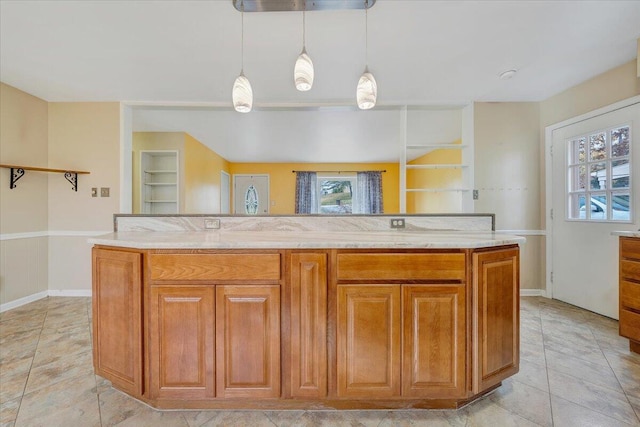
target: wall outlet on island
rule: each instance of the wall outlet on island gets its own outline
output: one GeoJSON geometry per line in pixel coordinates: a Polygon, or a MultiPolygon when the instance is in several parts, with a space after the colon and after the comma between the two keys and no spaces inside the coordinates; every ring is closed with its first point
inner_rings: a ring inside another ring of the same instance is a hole
{"type": "Polygon", "coordinates": [[[392,218],[390,221],[390,227],[393,229],[404,229],[405,227],[405,219],[403,218],[392,218]]]}
{"type": "Polygon", "coordinates": [[[220,219],[216,219],[210,218],[204,220],[204,228],[207,229],[219,229],[220,227],[220,219]]]}

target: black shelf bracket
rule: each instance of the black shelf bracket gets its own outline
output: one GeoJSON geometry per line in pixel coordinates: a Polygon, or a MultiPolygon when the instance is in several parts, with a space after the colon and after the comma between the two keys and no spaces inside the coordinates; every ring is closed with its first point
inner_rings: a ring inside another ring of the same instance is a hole
{"type": "Polygon", "coordinates": [[[72,185],[72,189],[77,192],[77,173],[68,171],[64,173],[65,180],[66,178],[72,185]]]}
{"type": "Polygon", "coordinates": [[[25,172],[23,168],[11,168],[10,171],[10,189],[12,189],[16,187],[16,182],[23,176],[24,176],[25,172]]]}

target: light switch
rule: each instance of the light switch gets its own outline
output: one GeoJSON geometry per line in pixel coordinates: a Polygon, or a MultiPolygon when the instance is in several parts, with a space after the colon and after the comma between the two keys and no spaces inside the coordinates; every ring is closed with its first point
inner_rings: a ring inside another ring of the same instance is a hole
{"type": "Polygon", "coordinates": [[[92,187],[94,188],[91,188],[91,195],[92,197],[96,197],[98,196],[98,192],[96,187],[92,187]]]}
{"type": "Polygon", "coordinates": [[[110,188],[108,187],[101,187],[101,197],[110,197],[110,188]]]}

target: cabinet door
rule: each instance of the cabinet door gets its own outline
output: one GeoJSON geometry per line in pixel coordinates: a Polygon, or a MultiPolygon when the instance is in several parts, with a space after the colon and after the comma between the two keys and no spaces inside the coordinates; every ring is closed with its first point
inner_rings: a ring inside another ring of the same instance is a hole
{"type": "Polygon", "coordinates": [[[149,344],[150,364],[150,385],[152,398],[169,399],[201,399],[215,397],[214,351],[215,293],[214,287],[166,287],[151,287],[150,293],[149,322],[150,340],[149,344]]]}
{"type": "Polygon", "coordinates": [[[93,264],[93,307],[93,343],[94,365],[97,374],[111,381],[114,386],[135,395],[141,395],[143,391],[142,380],[142,341],[141,304],[141,253],[107,250],[94,248],[92,252],[93,264]]]}
{"type": "Polygon", "coordinates": [[[403,308],[403,389],[402,394],[406,397],[443,398],[457,398],[466,396],[466,330],[465,313],[466,309],[465,284],[456,285],[402,286],[403,308]]]}
{"type": "Polygon", "coordinates": [[[476,298],[474,313],[477,327],[474,333],[474,338],[478,344],[474,346],[475,351],[473,368],[474,374],[473,391],[477,393],[499,383],[504,379],[518,372],[519,366],[519,253],[517,249],[510,249],[490,252],[473,253],[474,276],[473,281],[476,298]]]}
{"type": "Polygon", "coordinates": [[[253,286],[217,286],[216,291],[216,352],[217,396],[229,398],[270,397],[280,397],[280,285],[253,286]]]}
{"type": "Polygon", "coordinates": [[[337,387],[339,396],[358,397],[388,397],[400,395],[400,357],[401,349],[400,324],[401,320],[400,303],[400,285],[388,286],[356,285],[352,286],[340,285],[338,289],[337,308],[337,387]]]}
{"type": "Polygon", "coordinates": [[[291,393],[292,397],[307,397],[320,398],[326,396],[327,390],[327,352],[326,348],[327,300],[327,255],[323,253],[293,253],[290,259],[290,315],[291,393]]]}

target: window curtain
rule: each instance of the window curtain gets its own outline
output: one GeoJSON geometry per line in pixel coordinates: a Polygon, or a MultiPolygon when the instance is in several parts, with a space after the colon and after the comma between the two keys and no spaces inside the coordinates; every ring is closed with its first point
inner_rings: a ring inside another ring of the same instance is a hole
{"type": "Polygon", "coordinates": [[[357,212],[354,213],[367,214],[382,214],[384,211],[383,207],[382,188],[382,172],[378,171],[357,172],[357,212]]]}
{"type": "Polygon", "coordinates": [[[296,172],[296,185],[295,208],[295,214],[314,214],[318,213],[316,189],[317,185],[317,176],[316,172],[300,172],[296,172]]]}

